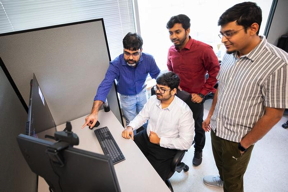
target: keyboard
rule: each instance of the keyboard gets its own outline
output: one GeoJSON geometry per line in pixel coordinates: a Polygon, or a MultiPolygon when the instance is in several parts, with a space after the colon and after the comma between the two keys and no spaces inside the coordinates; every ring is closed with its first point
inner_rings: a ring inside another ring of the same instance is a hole
{"type": "Polygon", "coordinates": [[[112,162],[114,165],[124,160],[125,160],[125,158],[118,145],[114,139],[108,127],[101,127],[103,128],[99,128],[94,131],[95,134],[105,155],[109,156],[111,158],[112,162]]]}

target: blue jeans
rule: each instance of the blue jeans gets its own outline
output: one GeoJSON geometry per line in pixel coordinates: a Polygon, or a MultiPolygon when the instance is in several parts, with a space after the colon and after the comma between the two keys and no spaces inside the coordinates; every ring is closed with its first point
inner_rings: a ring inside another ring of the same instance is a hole
{"type": "Polygon", "coordinates": [[[142,109],[147,101],[146,95],[146,91],[145,89],[136,95],[128,96],[130,95],[123,95],[119,94],[120,96],[120,101],[122,108],[123,113],[126,120],[126,125],[128,125],[130,121],[132,121],[136,116],[142,109]]]}

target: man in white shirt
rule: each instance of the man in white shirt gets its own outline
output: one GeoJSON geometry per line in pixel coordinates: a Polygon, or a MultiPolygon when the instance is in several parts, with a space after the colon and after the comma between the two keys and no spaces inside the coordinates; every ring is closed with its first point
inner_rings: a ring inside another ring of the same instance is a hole
{"type": "Polygon", "coordinates": [[[155,169],[163,180],[167,180],[167,176],[170,171],[170,164],[178,150],[188,150],[191,146],[194,136],[194,122],[192,113],[187,104],[176,96],[177,90],[180,81],[179,76],[172,72],[168,72],[159,76],[156,80],[157,84],[154,88],[157,94],[151,97],[137,116],[133,119],[122,133],[122,137],[128,139],[132,138],[155,169]],[[142,126],[148,119],[148,127],[134,136],[133,131],[142,126]]]}

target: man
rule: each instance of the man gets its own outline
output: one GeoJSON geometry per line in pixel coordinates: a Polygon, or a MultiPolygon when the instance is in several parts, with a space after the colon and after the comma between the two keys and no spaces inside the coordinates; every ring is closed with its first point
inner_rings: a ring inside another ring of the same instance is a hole
{"type": "Polygon", "coordinates": [[[211,46],[191,38],[189,35],[190,31],[190,19],[185,15],[181,14],[176,16],[171,17],[166,26],[169,31],[171,41],[175,44],[169,48],[167,65],[169,70],[178,74],[181,80],[179,88],[191,94],[191,96],[185,101],[193,112],[193,117],[195,121],[195,134],[194,143],[195,151],[193,159],[193,165],[196,166],[200,165],[202,161],[202,151],[205,145],[205,133],[202,127],[204,108],[203,104],[205,95],[215,91],[214,86],[217,80],[216,79],[219,69],[219,62],[211,46]],[[204,78],[208,72],[208,79],[204,78]]]}
{"type": "Polygon", "coordinates": [[[243,178],[250,159],[254,144],[266,134],[282,117],[284,109],[288,107],[288,55],[282,50],[272,45],[263,37],[258,35],[262,19],[262,13],[260,8],[255,3],[249,2],[243,2],[235,5],[224,12],[220,17],[218,23],[221,27],[220,32],[221,39],[227,50],[227,54],[225,55],[221,64],[221,69],[218,76],[218,88],[214,96],[213,102],[207,118],[203,123],[203,129],[207,131],[211,130],[211,137],[213,154],[220,176],[206,176],[203,180],[205,184],[215,186],[223,187],[225,192],[243,192],[243,178]]]}
{"type": "Polygon", "coordinates": [[[150,97],[150,98],[138,115],[134,118],[122,133],[122,137],[128,139],[132,138],[164,181],[166,180],[169,172],[170,172],[170,164],[178,150],[188,150],[191,146],[193,140],[194,130],[194,122],[192,117],[192,113],[187,104],[176,96],[177,90],[180,80],[176,74],[172,72],[168,72],[159,76],[156,81],[156,85],[154,88],[157,94],[150,97]],[[147,129],[143,130],[134,136],[133,131],[139,127],[149,119],[147,129]]]}
{"type": "Polygon", "coordinates": [[[121,54],[117,57],[111,62],[107,71],[104,79],[99,86],[96,94],[91,112],[86,118],[83,127],[87,126],[92,127],[96,124],[98,117],[98,112],[102,104],[104,103],[112,85],[113,85],[115,78],[117,81],[117,90],[120,95],[120,100],[122,108],[123,113],[127,124],[137,115],[147,101],[146,97],[146,93],[144,84],[149,73],[152,78],[156,78],[160,72],[160,71],[155,62],[154,58],[150,55],[142,52],[142,48],[143,42],[142,38],[138,34],[129,32],[123,39],[123,54],[121,54]]]}

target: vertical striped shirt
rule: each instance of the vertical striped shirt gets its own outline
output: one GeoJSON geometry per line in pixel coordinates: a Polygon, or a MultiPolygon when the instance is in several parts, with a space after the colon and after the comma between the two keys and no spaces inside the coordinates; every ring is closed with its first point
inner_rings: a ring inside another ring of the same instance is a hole
{"type": "Polygon", "coordinates": [[[214,131],[216,130],[216,135],[221,138],[235,142],[240,142],[243,137],[249,132],[260,118],[264,115],[265,107],[278,108],[288,108],[288,54],[284,51],[267,42],[266,37],[261,37],[261,42],[249,53],[238,58],[235,54],[227,54],[224,56],[220,71],[217,77],[219,83],[218,90],[218,99],[211,120],[211,126],[214,131]]]}

